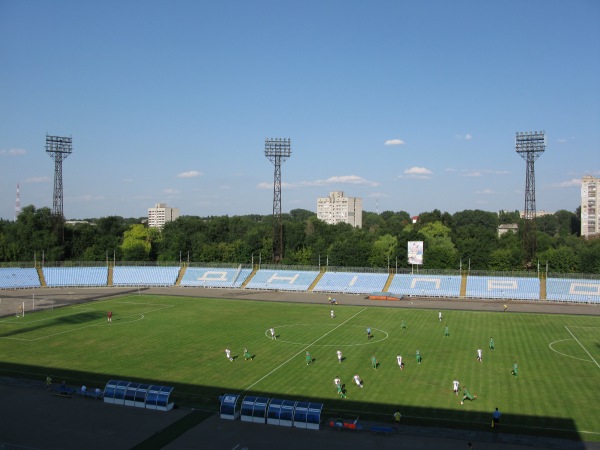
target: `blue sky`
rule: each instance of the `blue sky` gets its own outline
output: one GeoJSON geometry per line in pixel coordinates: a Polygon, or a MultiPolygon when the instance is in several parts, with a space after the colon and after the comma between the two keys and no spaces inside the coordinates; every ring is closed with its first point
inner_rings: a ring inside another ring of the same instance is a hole
{"type": "Polygon", "coordinates": [[[282,211],[300,208],[316,211],[316,199],[340,190],[353,197],[362,197],[365,211],[406,211],[413,215],[437,209],[451,213],[467,209],[523,210],[526,162],[515,152],[515,132],[545,130],[548,148],[535,165],[537,210],[574,210],[580,204],[580,178],[585,175],[600,176],[600,2],[593,0],[536,0],[312,1],[86,1],[0,0],[0,217],[13,220],[17,182],[20,186],[22,205],[52,206],[54,163],[45,152],[45,134],[73,137],[73,152],[63,163],[64,211],[67,219],[109,216],[142,217],[158,201],[179,207],[182,215],[272,214],[274,165],[263,155],[265,138],[291,138],[293,155],[282,165],[282,211]]]}

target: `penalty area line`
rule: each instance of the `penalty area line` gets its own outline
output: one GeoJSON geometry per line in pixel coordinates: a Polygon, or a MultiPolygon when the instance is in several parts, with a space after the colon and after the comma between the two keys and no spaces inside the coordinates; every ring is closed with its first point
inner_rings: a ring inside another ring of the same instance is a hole
{"type": "Polygon", "coordinates": [[[591,359],[597,366],[599,369],[600,367],[600,365],[593,357],[589,352],[581,343],[577,338],[569,329],[565,324],[565,328],[569,333],[588,355],[591,359]]]}
{"type": "Polygon", "coordinates": [[[368,308],[365,307],[352,316],[329,331],[308,345],[281,364],[242,391],[242,393],[246,392],[269,376],[291,361],[292,360],[322,339],[358,315],[368,308]]]}

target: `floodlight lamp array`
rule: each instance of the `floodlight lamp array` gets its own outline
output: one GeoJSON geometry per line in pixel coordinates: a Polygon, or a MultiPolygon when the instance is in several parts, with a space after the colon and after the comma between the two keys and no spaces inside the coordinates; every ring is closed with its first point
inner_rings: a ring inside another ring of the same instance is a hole
{"type": "Polygon", "coordinates": [[[545,151],[546,143],[544,131],[537,131],[533,132],[516,132],[515,147],[517,152],[523,157],[527,159],[536,159],[545,151]]]}
{"type": "Polygon", "coordinates": [[[265,139],[265,155],[268,157],[274,156],[287,158],[291,156],[291,139],[279,138],[272,139],[265,139]]]}
{"type": "Polygon", "coordinates": [[[72,137],[50,136],[46,134],[46,144],[45,148],[50,157],[56,160],[58,159],[62,160],[72,153],[72,137]]]}

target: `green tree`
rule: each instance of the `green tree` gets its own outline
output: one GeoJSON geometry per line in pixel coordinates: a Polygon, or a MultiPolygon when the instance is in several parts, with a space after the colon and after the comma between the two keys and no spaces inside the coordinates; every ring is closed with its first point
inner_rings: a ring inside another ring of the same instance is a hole
{"type": "Polygon", "coordinates": [[[32,204],[23,208],[17,219],[16,226],[11,230],[15,233],[8,238],[13,241],[13,255],[19,260],[24,261],[33,259],[34,252],[39,261],[42,257],[47,261],[60,261],[64,259],[65,252],[63,244],[59,241],[63,240],[55,232],[55,221],[50,208],[42,208],[36,209],[32,204]]]}
{"type": "Polygon", "coordinates": [[[600,274],[600,239],[596,238],[589,241],[581,252],[580,261],[580,271],[588,273],[600,274]]]}
{"type": "Polygon", "coordinates": [[[128,230],[124,232],[123,242],[121,245],[123,259],[127,261],[144,261],[149,260],[153,239],[157,238],[158,231],[152,228],[149,228],[141,224],[135,224],[130,226],[128,230]]]}
{"type": "Polygon", "coordinates": [[[355,229],[351,226],[347,224],[338,224],[333,226],[340,232],[340,238],[336,240],[330,247],[328,251],[329,261],[329,266],[362,267],[368,267],[368,258],[372,251],[372,242],[367,232],[361,229],[355,229]]]}
{"type": "Polygon", "coordinates": [[[561,246],[555,249],[551,248],[538,255],[540,264],[548,263],[549,272],[560,273],[570,273],[575,272],[578,270],[580,262],[579,258],[572,248],[565,246],[561,246]]]}
{"type": "Polygon", "coordinates": [[[369,266],[374,267],[386,267],[389,265],[393,265],[394,261],[394,257],[398,243],[397,237],[387,234],[375,239],[371,247],[371,253],[368,259],[369,266]]]}
{"type": "Polygon", "coordinates": [[[418,232],[423,238],[424,244],[423,264],[425,268],[451,269],[456,267],[457,259],[458,255],[455,246],[450,237],[451,229],[440,222],[441,221],[429,222],[421,226],[418,232]]]}

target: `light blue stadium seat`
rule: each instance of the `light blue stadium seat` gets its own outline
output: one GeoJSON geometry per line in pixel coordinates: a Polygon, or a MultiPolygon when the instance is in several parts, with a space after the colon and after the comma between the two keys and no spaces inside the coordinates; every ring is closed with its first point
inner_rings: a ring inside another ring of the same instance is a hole
{"type": "Polygon", "coordinates": [[[43,267],[43,273],[47,286],[52,287],[83,286],[106,286],[108,279],[108,267],[43,267]]]}
{"type": "Polygon", "coordinates": [[[538,278],[500,277],[474,276],[467,276],[466,297],[473,298],[496,299],[507,299],[538,300],[540,297],[540,282],[538,278]]]}
{"type": "Polygon", "coordinates": [[[193,287],[208,287],[231,288],[239,288],[252,272],[252,268],[210,268],[188,267],[181,281],[180,286],[193,287]]]}
{"type": "Polygon", "coordinates": [[[248,289],[282,290],[291,291],[307,291],[310,286],[319,274],[319,271],[304,271],[282,270],[270,270],[265,269],[257,271],[246,287],[248,289]]]}
{"type": "Polygon", "coordinates": [[[460,297],[461,276],[457,275],[425,275],[403,274],[395,274],[393,279],[387,291],[397,295],[410,296],[443,297],[460,297]]]}
{"type": "Polygon", "coordinates": [[[169,266],[165,267],[153,266],[116,266],[113,270],[113,286],[171,286],[175,285],[180,270],[179,266],[169,266]]]}
{"type": "Polygon", "coordinates": [[[41,287],[41,283],[36,268],[0,268],[0,289],[32,288],[37,287],[41,287]]]}
{"type": "Polygon", "coordinates": [[[313,289],[313,292],[332,292],[362,294],[367,294],[381,291],[385,285],[389,275],[385,273],[363,273],[341,272],[325,272],[317,284],[313,289]]]}
{"type": "Polygon", "coordinates": [[[547,300],[570,302],[600,303],[600,280],[574,279],[564,279],[548,278],[546,281],[546,296],[547,300]]]}

